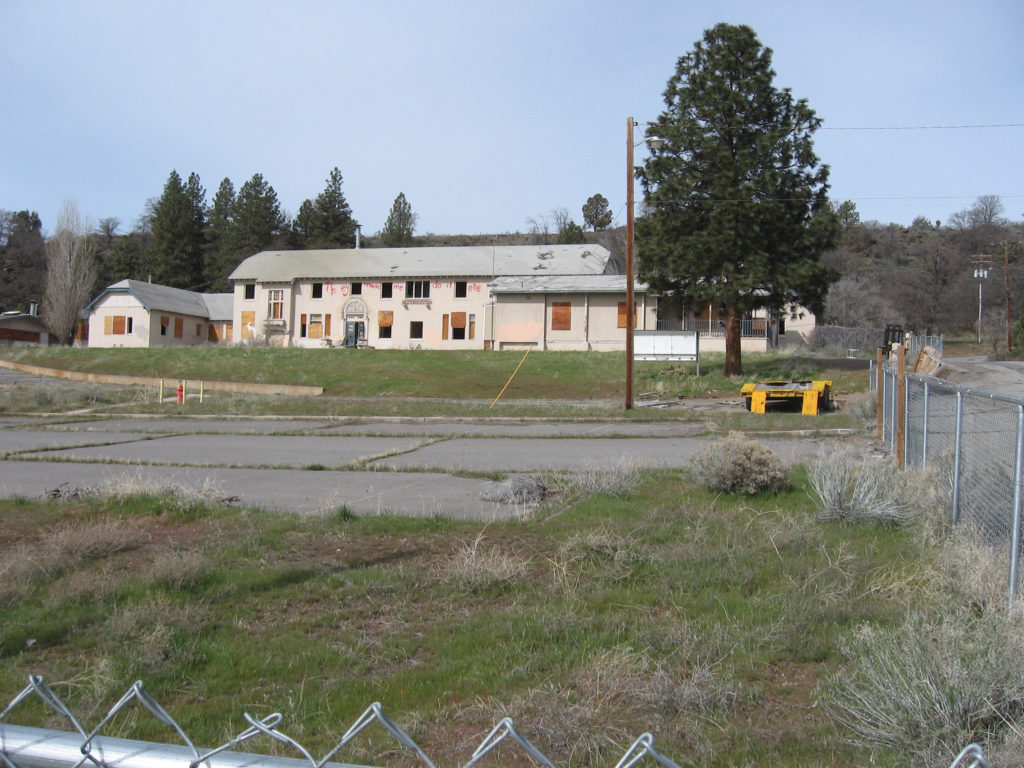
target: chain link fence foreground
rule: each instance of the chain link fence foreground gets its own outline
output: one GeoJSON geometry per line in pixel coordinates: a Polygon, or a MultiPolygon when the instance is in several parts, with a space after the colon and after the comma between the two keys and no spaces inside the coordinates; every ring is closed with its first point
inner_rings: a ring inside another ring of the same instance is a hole
{"type": "MultiPolygon", "coordinates": [[[[175,720],[144,689],[141,681],[134,683],[94,729],[87,730],[39,676],[32,676],[27,685],[0,714],[0,767],[9,768],[201,768],[358,768],[350,764],[335,761],[347,745],[367,727],[377,722],[400,745],[411,751],[428,768],[437,768],[430,757],[383,710],[379,703],[371,704],[328,753],[318,760],[298,742],[279,729],[283,717],[278,712],[260,719],[244,713],[247,727],[223,745],[213,749],[197,748],[175,720]],[[174,731],[180,744],[165,744],[102,736],[103,732],[123,710],[133,704],[140,706],[160,723],[174,731]],[[72,731],[59,731],[16,725],[9,721],[10,714],[29,698],[37,698],[68,723],[72,731]],[[238,752],[240,745],[262,736],[283,745],[298,756],[293,758],[238,752]]],[[[516,729],[511,718],[505,718],[493,727],[462,768],[471,768],[493,752],[498,745],[509,738],[537,765],[554,768],[553,764],[516,729]]],[[[637,738],[618,762],[615,768],[631,768],[649,756],[664,768],[680,768],[677,764],[654,748],[652,734],[644,733],[637,738]]]]}

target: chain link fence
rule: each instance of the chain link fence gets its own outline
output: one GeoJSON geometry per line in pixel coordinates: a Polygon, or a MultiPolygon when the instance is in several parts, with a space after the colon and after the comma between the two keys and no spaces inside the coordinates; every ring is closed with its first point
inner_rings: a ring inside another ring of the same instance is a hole
{"type": "Polygon", "coordinates": [[[987,542],[1008,550],[1007,574],[1010,604],[1019,590],[1019,572],[1022,501],[1022,462],[1024,458],[1024,399],[973,390],[934,378],[907,372],[901,376],[895,366],[883,365],[881,372],[881,439],[905,467],[935,471],[948,484],[950,524],[968,526],[987,542]]]}
{"type": "MultiPolygon", "coordinates": [[[[134,683],[96,726],[88,730],[39,676],[31,676],[27,685],[0,714],[0,767],[5,768],[220,768],[367,768],[334,761],[367,726],[378,724],[401,746],[412,752],[426,768],[437,768],[432,760],[400,726],[385,713],[379,703],[372,703],[326,755],[316,759],[304,746],[280,729],[283,718],[279,712],[262,718],[242,714],[247,726],[220,747],[208,749],[197,748],[181,727],[144,688],[141,681],[134,683]],[[104,736],[103,732],[126,708],[140,706],[149,716],[176,733],[177,744],[147,742],[104,736]],[[9,716],[24,702],[38,699],[66,723],[72,730],[51,730],[12,724],[9,716]],[[286,757],[238,752],[238,747],[261,737],[283,745],[298,757],[286,757]]],[[[535,764],[547,768],[555,767],[515,726],[511,718],[503,718],[486,736],[462,768],[473,768],[508,738],[535,764]]],[[[615,768],[631,768],[648,756],[665,768],[680,768],[677,764],[654,748],[652,734],[644,733],[637,738],[618,762],[615,768]]]]}

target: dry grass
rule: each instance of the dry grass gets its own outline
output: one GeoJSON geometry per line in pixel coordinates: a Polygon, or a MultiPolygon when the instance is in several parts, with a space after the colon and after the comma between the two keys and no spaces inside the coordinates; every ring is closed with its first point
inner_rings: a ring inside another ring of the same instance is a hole
{"type": "Polygon", "coordinates": [[[459,543],[455,551],[437,566],[438,575],[444,582],[455,585],[469,592],[477,592],[498,586],[507,586],[524,578],[529,570],[530,560],[522,556],[504,551],[496,546],[485,543],[485,535],[482,531],[472,540],[459,543]]]}
{"type": "Polygon", "coordinates": [[[699,481],[715,492],[755,494],[763,492],[779,492],[790,488],[787,471],[780,459],[769,449],[757,441],[748,439],[737,433],[732,432],[729,436],[709,445],[690,459],[699,481]]]}
{"type": "Polygon", "coordinates": [[[890,462],[861,456],[849,451],[839,451],[819,457],[808,464],[808,477],[816,498],[819,520],[849,520],[862,519],[880,522],[901,524],[912,520],[921,507],[922,496],[918,491],[930,484],[917,478],[913,472],[904,471],[890,462]]]}

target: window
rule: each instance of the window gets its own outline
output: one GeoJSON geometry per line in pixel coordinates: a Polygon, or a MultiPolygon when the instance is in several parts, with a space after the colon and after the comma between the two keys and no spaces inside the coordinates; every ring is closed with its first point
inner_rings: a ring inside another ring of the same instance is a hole
{"type": "Polygon", "coordinates": [[[381,299],[388,298],[388,299],[392,298],[393,284],[392,282],[382,282],[381,287],[381,299]]]}
{"type": "Polygon", "coordinates": [[[551,306],[551,331],[567,331],[571,330],[571,302],[553,302],[551,306]]]}
{"type": "Polygon", "coordinates": [[[406,299],[428,299],[430,296],[430,282],[425,280],[406,281],[406,299]]]}
{"type": "Polygon", "coordinates": [[[391,326],[380,326],[378,335],[380,339],[390,339],[392,336],[391,332],[392,330],[391,326]]]}
{"type": "Polygon", "coordinates": [[[284,313],[284,292],[281,288],[268,291],[268,319],[273,320],[279,320],[283,319],[284,313]]]}
{"type": "MultiPolygon", "coordinates": [[[[618,313],[617,328],[627,328],[627,319],[626,302],[618,302],[618,313]]],[[[636,328],[637,324],[637,305],[634,301],[634,312],[633,327],[636,328]]]]}
{"type": "Polygon", "coordinates": [[[423,339],[423,321],[410,321],[410,339],[423,339]]]}
{"type": "Polygon", "coordinates": [[[170,318],[167,316],[161,316],[160,321],[160,336],[166,336],[168,327],[170,324],[170,318]]]}
{"type": "Polygon", "coordinates": [[[315,339],[324,338],[324,316],[321,314],[310,314],[307,321],[307,315],[303,313],[300,317],[300,337],[315,339]]]}
{"type": "Polygon", "coordinates": [[[468,314],[468,339],[475,339],[475,331],[476,319],[475,314],[468,314]]]}
{"type": "Polygon", "coordinates": [[[316,282],[312,284],[312,293],[311,295],[313,299],[321,299],[323,296],[323,282],[316,282]]]}
{"type": "Polygon", "coordinates": [[[351,295],[355,296],[356,295],[361,295],[362,291],[362,282],[353,282],[351,285],[351,295]]]}
{"type": "Polygon", "coordinates": [[[467,322],[467,314],[464,312],[455,312],[451,314],[451,330],[453,340],[463,340],[467,338],[466,334],[467,322]]]}
{"type": "Polygon", "coordinates": [[[380,310],[378,313],[377,323],[378,327],[378,337],[384,339],[389,339],[392,337],[393,313],[391,310],[380,310]]]}
{"type": "Polygon", "coordinates": [[[195,336],[197,337],[201,336],[202,329],[202,325],[199,323],[197,323],[196,326],[195,336]]]}
{"type": "Polygon", "coordinates": [[[131,334],[133,330],[133,318],[120,315],[116,316],[106,316],[104,319],[104,335],[120,335],[131,334]]]}
{"type": "Polygon", "coordinates": [[[455,281],[455,298],[466,298],[467,294],[467,281],[455,281]]]}
{"type": "Polygon", "coordinates": [[[174,321],[174,337],[179,339],[183,338],[183,318],[177,317],[174,321]]]}
{"type": "Polygon", "coordinates": [[[240,338],[243,340],[253,339],[255,335],[255,329],[256,315],[255,311],[242,311],[240,319],[242,328],[241,326],[240,338]]]}
{"type": "Polygon", "coordinates": [[[255,300],[255,289],[256,287],[254,283],[244,284],[244,300],[255,300]]]}

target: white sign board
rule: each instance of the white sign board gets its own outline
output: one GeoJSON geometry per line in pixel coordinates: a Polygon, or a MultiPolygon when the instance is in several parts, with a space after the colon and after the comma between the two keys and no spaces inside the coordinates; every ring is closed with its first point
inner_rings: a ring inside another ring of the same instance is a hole
{"type": "Polygon", "coordinates": [[[699,344],[699,333],[695,331],[634,331],[634,361],[674,361],[697,362],[697,375],[700,375],[699,344]]]}

